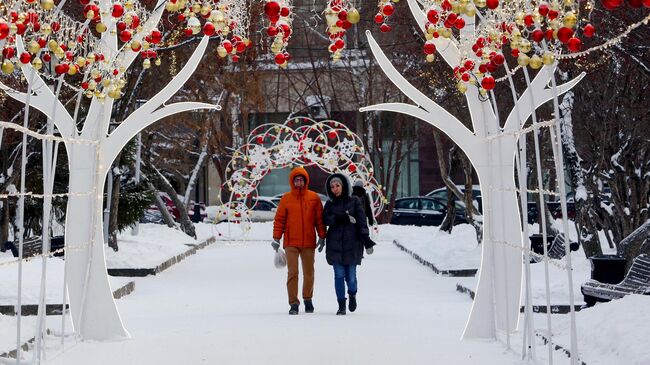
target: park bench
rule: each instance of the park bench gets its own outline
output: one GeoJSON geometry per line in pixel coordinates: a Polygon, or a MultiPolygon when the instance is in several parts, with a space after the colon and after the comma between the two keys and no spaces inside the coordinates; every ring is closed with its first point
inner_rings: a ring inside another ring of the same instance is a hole
{"type": "MultiPolygon", "coordinates": [[[[552,242],[548,248],[547,254],[550,259],[562,259],[566,255],[564,234],[559,234],[553,238],[552,242]]],[[[575,251],[579,248],[579,244],[576,242],[570,242],[570,250],[575,251]]],[[[541,258],[532,255],[531,259],[531,263],[535,263],[541,261],[541,258]]],[[[536,252],[542,254],[543,252],[536,252]]]]}
{"type": "Polygon", "coordinates": [[[645,254],[641,254],[634,259],[632,264],[625,277],[619,284],[610,284],[604,283],[594,280],[590,280],[582,284],[581,291],[585,297],[585,301],[588,306],[595,304],[595,301],[608,301],[614,299],[618,299],[630,294],[650,294],[650,255],[645,254]]]}
{"type": "MultiPolygon", "coordinates": [[[[25,238],[23,241],[23,257],[26,258],[36,256],[42,254],[42,240],[40,236],[32,236],[34,237],[25,238]]],[[[64,236],[55,236],[50,239],[50,245],[51,251],[56,251],[62,249],[64,246],[64,236]]],[[[14,257],[18,257],[18,246],[13,242],[6,242],[5,245],[6,248],[11,250],[14,257]]],[[[53,255],[59,257],[65,255],[62,251],[53,255]]]]}

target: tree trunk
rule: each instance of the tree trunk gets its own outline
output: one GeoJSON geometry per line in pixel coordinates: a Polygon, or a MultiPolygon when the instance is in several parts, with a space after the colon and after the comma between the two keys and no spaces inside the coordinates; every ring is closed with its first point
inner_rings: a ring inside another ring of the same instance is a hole
{"type": "MultiPolygon", "coordinates": [[[[112,191],[110,206],[108,234],[109,241],[107,245],[117,252],[119,249],[117,240],[118,222],[119,206],[119,202],[121,183],[121,173],[113,173],[113,180],[111,183],[113,184],[112,191]]],[[[116,161],[119,161],[121,152],[116,159],[116,161]]]]}
{"type": "Polygon", "coordinates": [[[148,181],[148,187],[151,192],[153,192],[154,198],[154,202],[161,214],[162,218],[164,222],[168,227],[178,229],[178,228],[167,208],[160,196],[157,189],[148,181]]]}
{"type": "Polygon", "coordinates": [[[170,197],[179,212],[180,227],[183,232],[187,234],[187,235],[196,239],[195,227],[189,218],[187,208],[179,198],[176,192],[169,182],[154,166],[149,166],[147,163],[146,168],[149,173],[148,175],[151,180],[155,182],[156,185],[170,197]]]}
{"type": "Polygon", "coordinates": [[[455,164],[457,149],[455,145],[449,149],[448,156],[448,162],[449,168],[442,177],[447,187],[447,191],[446,214],[440,227],[440,230],[451,234],[454,226],[456,214],[456,210],[454,202],[455,195],[453,191],[456,187],[451,177],[455,171],[455,164]]]}
{"type": "Polygon", "coordinates": [[[70,301],[71,318],[76,331],[84,340],[104,340],[125,338],[129,336],[122,323],[114,300],[108,279],[105,259],[102,224],[103,190],[107,170],[99,171],[97,158],[100,154],[96,150],[97,146],[84,144],[67,144],[70,168],[69,196],[68,200],[65,226],[66,238],[65,253],[66,279],[70,301]]]}

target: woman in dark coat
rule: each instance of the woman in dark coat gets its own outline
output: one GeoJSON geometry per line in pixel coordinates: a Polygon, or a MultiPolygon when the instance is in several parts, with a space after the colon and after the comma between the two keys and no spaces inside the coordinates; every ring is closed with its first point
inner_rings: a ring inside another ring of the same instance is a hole
{"type": "MultiPolygon", "coordinates": [[[[361,264],[364,246],[368,254],[372,254],[375,243],[370,239],[366,218],[362,204],[358,198],[351,195],[351,184],[345,175],[337,173],[332,175],[327,179],[326,190],[329,199],[325,205],[323,213],[323,221],[328,228],[326,238],[326,258],[329,264],[334,267],[335,287],[339,308],[336,315],[346,315],[346,308],[345,285],[349,296],[349,312],[355,312],[357,305],[356,299],[357,287],[356,267],[361,264]]],[[[321,244],[319,251],[323,250],[321,244]]]]}

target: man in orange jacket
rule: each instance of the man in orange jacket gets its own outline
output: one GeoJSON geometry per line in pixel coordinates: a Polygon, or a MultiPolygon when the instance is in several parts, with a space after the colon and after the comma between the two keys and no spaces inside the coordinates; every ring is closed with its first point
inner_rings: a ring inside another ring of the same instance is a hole
{"type": "Polygon", "coordinates": [[[325,243],[326,230],[322,216],[323,208],[320,198],[315,192],[308,190],[309,176],[306,170],[301,167],[296,167],[290,172],[289,181],[292,190],[284,194],[281,199],[274,220],[272,248],[277,251],[280,245],[280,240],[283,236],[283,246],[286,252],[288,272],[287,287],[290,309],[289,314],[297,315],[300,302],[298,298],[298,257],[301,261],[303,273],[303,285],[302,294],[304,301],[306,313],[313,313],[314,309],[312,301],[314,281],[314,260],[317,243],[316,239],[318,234],[318,246],[322,247],[325,243]]]}

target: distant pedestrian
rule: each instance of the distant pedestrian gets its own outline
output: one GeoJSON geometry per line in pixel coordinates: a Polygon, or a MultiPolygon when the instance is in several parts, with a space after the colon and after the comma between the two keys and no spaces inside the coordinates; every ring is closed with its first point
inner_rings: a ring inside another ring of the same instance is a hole
{"type": "Polygon", "coordinates": [[[302,294],[306,313],[313,313],[314,309],[312,298],[314,289],[314,259],[318,236],[318,244],[323,247],[326,230],[322,216],[323,208],[320,198],[315,192],[308,190],[309,176],[306,170],[301,167],[296,167],[290,172],[289,179],[291,190],[282,196],[274,218],[272,247],[277,252],[280,246],[280,239],[283,238],[283,246],[286,252],[286,258],[288,270],[287,281],[287,289],[290,308],[289,314],[294,315],[299,314],[298,284],[299,274],[298,261],[299,257],[302,264],[303,278],[302,294]]]}
{"type": "Polygon", "coordinates": [[[346,315],[346,284],[349,297],[349,312],[354,312],[357,307],[357,292],[358,288],[356,271],[362,260],[364,246],[367,254],[372,254],[375,243],[370,239],[365,213],[359,198],[351,195],[351,187],[348,179],[344,174],[332,174],[327,180],[326,191],[329,199],[324,206],[323,218],[325,223],[328,227],[326,241],[326,258],[328,263],[333,266],[334,274],[335,288],[338,304],[337,315],[346,315]]]}
{"type": "Polygon", "coordinates": [[[360,200],[362,204],[363,209],[367,219],[369,227],[375,225],[374,213],[371,206],[371,200],[363,186],[363,181],[359,180],[356,180],[353,185],[352,194],[353,196],[357,196],[360,200]]]}

